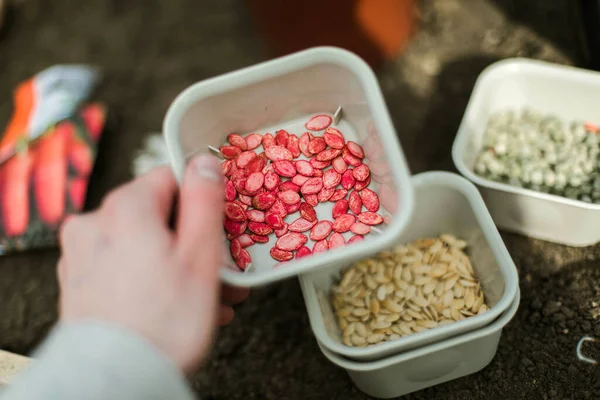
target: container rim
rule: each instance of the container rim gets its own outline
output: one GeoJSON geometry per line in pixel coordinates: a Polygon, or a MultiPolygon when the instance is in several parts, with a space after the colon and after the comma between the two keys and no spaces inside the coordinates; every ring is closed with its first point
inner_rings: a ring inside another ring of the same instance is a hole
{"type": "Polygon", "coordinates": [[[179,182],[181,182],[185,166],[185,155],[182,154],[177,137],[181,119],[193,104],[203,99],[265,80],[265,78],[280,76],[319,64],[334,64],[346,69],[355,75],[361,86],[373,117],[373,122],[380,136],[385,138],[387,144],[384,148],[396,187],[399,209],[382,233],[368,240],[322,253],[317,256],[291,260],[283,268],[276,268],[267,273],[239,273],[222,266],[220,273],[222,280],[234,286],[254,287],[263,285],[308,272],[317,268],[336,265],[389,248],[410,222],[414,207],[414,192],[410,176],[410,171],[391,119],[375,74],[365,61],[352,52],[334,47],[315,47],[310,49],[264,62],[202,81],[190,86],[177,96],[168,109],[163,125],[163,131],[172,167],[179,182]]]}
{"type": "Polygon", "coordinates": [[[461,174],[477,185],[487,188],[553,202],[573,207],[590,210],[600,210],[600,204],[593,204],[552,194],[539,192],[529,189],[510,185],[506,183],[498,182],[479,176],[467,166],[463,159],[469,135],[468,122],[477,111],[476,107],[481,101],[489,86],[509,73],[517,73],[536,74],[542,72],[556,79],[564,79],[587,82],[591,79],[596,80],[600,85],[600,73],[583,69],[541,61],[522,58],[510,58],[492,63],[482,71],[477,79],[470,99],[458,129],[452,148],[452,156],[454,164],[461,174]]]}
{"type": "Polygon", "coordinates": [[[300,276],[301,286],[305,299],[312,329],[319,342],[334,352],[350,357],[358,357],[373,354],[375,349],[377,354],[405,345],[413,343],[429,338],[452,334],[458,329],[469,326],[481,321],[490,321],[502,314],[512,303],[516,294],[519,290],[517,269],[491,217],[479,192],[473,184],[464,178],[454,173],[438,171],[417,174],[411,178],[415,187],[430,184],[449,187],[459,191],[465,196],[471,207],[484,237],[496,259],[505,283],[504,293],[498,303],[484,314],[475,316],[450,324],[410,335],[394,341],[386,342],[364,348],[348,347],[339,342],[333,340],[326,331],[320,306],[315,287],[309,274],[300,276]]]}
{"type": "Polygon", "coordinates": [[[381,359],[372,361],[362,361],[351,360],[333,352],[325,347],[322,343],[318,342],[320,350],[329,361],[347,370],[364,372],[377,370],[381,369],[440,351],[468,342],[482,338],[504,328],[512,319],[518,310],[520,302],[520,290],[518,290],[512,303],[509,309],[493,322],[479,329],[461,334],[450,338],[415,349],[381,359]]]}

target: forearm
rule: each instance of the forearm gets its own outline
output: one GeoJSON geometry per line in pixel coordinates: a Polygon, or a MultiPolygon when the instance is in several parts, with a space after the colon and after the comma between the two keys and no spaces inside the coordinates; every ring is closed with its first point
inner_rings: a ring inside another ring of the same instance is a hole
{"type": "Polygon", "coordinates": [[[172,363],[152,345],[141,338],[127,331],[111,325],[91,321],[57,326],[33,357],[35,360],[29,368],[10,385],[1,389],[0,400],[76,400],[102,400],[107,399],[122,400],[148,400],[157,399],[190,400],[194,398],[183,377],[172,363]]]}

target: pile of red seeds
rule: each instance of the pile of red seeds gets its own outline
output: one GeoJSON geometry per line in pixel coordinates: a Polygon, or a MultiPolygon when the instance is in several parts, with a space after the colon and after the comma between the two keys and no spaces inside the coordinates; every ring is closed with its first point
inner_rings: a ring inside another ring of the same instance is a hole
{"type": "Polygon", "coordinates": [[[331,126],[332,118],[327,115],[317,115],[304,124],[307,129],[314,132],[325,130],[320,137],[308,132],[303,133],[300,138],[283,130],[278,130],[274,136],[269,133],[262,135],[254,133],[244,137],[237,134],[228,135],[229,145],[222,146],[220,150],[225,160],[222,164],[222,171],[227,178],[225,192],[226,199],[224,228],[230,241],[230,251],[238,267],[244,271],[251,262],[251,257],[246,248],[256,243],[267,243],[272,232],[278,238],[270,253],[272,258],[282,262],[301,257],[335,248],[347,244],[342,234],[349,231],[355,234],[347,243],[359,241],[371,231],[371,226],[381,224],[384,220],[377,212],[380,206],[379,196],[367,187],[371,180],[369,167],[363,163],[364,153],[361,146],[351,141],[346,142],[343,133],[331,126]],[[332,213],[333,221],[317,219],[316,206],[326,201],[335,202],[332,213]],[[283,219],[299,210],[300,218],[288,223],[283,219]],[[306,246],[309,238],[315,242],[312,250],[306,246]],[[258,154],[255,150],[262,146],[265,151],[258,154]],[[307,159],[297,160],[303,154],[307,159]]]}

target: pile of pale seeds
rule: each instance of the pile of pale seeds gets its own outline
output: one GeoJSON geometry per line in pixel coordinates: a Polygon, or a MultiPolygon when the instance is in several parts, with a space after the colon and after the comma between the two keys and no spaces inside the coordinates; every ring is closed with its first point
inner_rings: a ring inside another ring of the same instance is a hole
{"type": "Polygon", "coordinates": [[[469,257],[463,251],[467,246],[467,242],[445,233],[438,238],[421,239],[379,254],[374,258],[361,260],[344,271],[340,282],[332,287],[332,302],[343,336],[343,344],[352,347],[362,347],[388,341],[484,313],[488,310],[478,281],[475,276],[469,257]]]}
{"type": "Polygon", "coordinates": [[[483,148],[475,163],[475,173],[488,179],[541,192],[549,193],[590,203],[600,203],[600,140],[598,136],[599,128],[594,124],[577,121],[567,123],[554,115],[544,115],[530,109],[525,109],[520,112],[509,110],[496,113],[491,116],[487,124],[483,139],[483,148]]]}

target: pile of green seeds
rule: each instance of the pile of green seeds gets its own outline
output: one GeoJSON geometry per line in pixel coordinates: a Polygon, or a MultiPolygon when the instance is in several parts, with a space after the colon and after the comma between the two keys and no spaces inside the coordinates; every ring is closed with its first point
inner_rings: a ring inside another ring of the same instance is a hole
{"type": "Polygon", "coordinates": [[[512,110],[504,111],[493,114],[488,122],[484,136],[482,150],[476,159],[475,172],[484,178],[541,192],[549,193],[590,203],[600,203],[600,154],[598,128],[593,124],[577,121],[567,123],[554,115],[544,115],[530,109],[525,109],[520,112],[512,110]]]}

